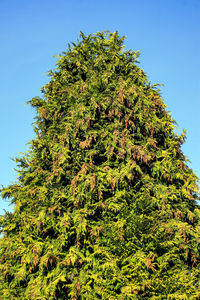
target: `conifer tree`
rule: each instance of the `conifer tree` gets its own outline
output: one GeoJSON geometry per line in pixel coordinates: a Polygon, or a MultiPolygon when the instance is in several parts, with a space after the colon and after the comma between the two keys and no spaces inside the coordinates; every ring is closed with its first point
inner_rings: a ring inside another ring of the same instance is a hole
{"type": "Polygon", "coordinates": [[[13,213],[6,212],[1,218],[0,261],[0,299],[156,299],[198,299],[200,295],[200,211],[197,204],[198,194],[198,179],[188,165],[188,161],[181,150],[181,146],[185,139],[185,133],[177,135],[175,122],[168,112],[156,85],[151,85],[142,69],[137,66],[138,52],[124,50],[124,37],[120,37],[117,32],[100,32],[87,36],[81,33],[80,40],[59,56],[56,69],[49,72],[50,80],[42,89],[43,98],[35,97],[30,102],[36,110],[36,120],[34,124],[35,137],[30,143],[30,151],[16,159],[19,175],[17,182],[1,190],[2,198],[10,198],[15,207],[13,213]]]}

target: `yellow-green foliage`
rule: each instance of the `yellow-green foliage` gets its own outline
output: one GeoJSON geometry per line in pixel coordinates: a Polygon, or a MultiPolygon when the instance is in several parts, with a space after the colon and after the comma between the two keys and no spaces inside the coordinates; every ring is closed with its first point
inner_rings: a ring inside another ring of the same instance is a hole
{"type": "Polygon", "coordinates": [[[33,98],[30,102],[37,112],[35,126],[36,138],[30,142],[30,151],[21,158],[16,158],[19,171],[18,183],[2,189],[2,197],[11,199],[15,206],[14,212],[5,214],[1,219],[1,225],[3,236],[0,240],[0,299],[110,299],[196,299],[200,297],[199,273],[200,245],[200,212],[196,201],[198,197],[197,178],[189,167],[180,147],[184,141],[185,133],[179,136],[175,132],[175,123],[167,111],[156,85],[150,85],[143,70],[139,68],[137,62],[138,52],[124,50],[122,38],[117,33],[101,32],[86,37],[82,33],[79,41],[58,57],[57,68],[49,72],[50,82],[42,88],[43,98],[33,98]]]}

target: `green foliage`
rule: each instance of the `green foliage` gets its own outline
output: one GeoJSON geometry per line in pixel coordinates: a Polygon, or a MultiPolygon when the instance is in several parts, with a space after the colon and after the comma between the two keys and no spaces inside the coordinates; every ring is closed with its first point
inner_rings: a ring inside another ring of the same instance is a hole
{"type": "Polygon", "coordinates": [[[1,299],[169,299],[196,299],[200,297],[199,273],[200,245],[200,211],[196,202],[198,198],[198,181],[181,150],[181,146],[185,138],[185,133],[179,136],[175,132],[175,122],[167,111],[156,85],[150,85],[145,73],[137,64],[138,52],[125,51],[123,45],[124,37],[120,37],[117,32],[99,32],[94,35],[85,36],[81,33],[81,40],[67,51],[58,56],[57,69],[49,72],[50,82],[42,88],[44,98],[34,97],[30,102],[37,112],[35,126],[36,138],[30,142],[30,152],[16,159],[19,175],[17,183],[1,190],[3,198],[11,198],[15,206],[14,213],[7,213],[1,217],[1,225],[3,236],[0,240],[0,283],[1,299]]]}

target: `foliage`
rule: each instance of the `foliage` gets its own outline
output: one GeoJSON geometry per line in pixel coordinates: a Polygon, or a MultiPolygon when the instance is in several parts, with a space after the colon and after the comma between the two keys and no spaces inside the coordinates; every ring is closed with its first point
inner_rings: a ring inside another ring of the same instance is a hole
{"type": "Polygon", "coordinates": [[[2,197],[11,199],[15,206],[14,213],[6,213],[1,218],[1,225],[3,236],[0,240],[0,281],[1,299],[162,299],[197,299],[200,295],[199,277],[200,241],[200,211],[196,202],[198,198],[198,181],[181,150],[181,146],[185,139],[185,133],[177,135],[174,121],[166,109],[157,87],[150,84],[144,72],[137,64],[138,52],[125,51],[123,45],[124,37],[120,37],[117,32],[100,32],[86,37],[82,33],[79,41],[58,57],[57,68],[49,72],[50,82],[42,88],[43,98],[33,98],[30,102],[37,112],[34,128],[37,136],[30,143],[30,151],[16,160],[19,176],[17,183],[2,189],[2,197]]]}

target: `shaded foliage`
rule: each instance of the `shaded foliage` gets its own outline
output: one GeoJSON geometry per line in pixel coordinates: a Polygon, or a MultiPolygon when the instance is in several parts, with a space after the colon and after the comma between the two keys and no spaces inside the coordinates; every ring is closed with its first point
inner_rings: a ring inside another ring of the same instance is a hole
{"type": "Polygon", "coordinates": [[[30,151],[21,158],[16,158],[19,176],[17,183],[1,190],[3,198],[11,198],[15,206],[13,213],[7,213],[1,217],[1,225],[3,236],[0,240],[0,281],[1,299],[191,299],[198,298],[200,294],[199,279],[200,238],[199,221],[200,211],[196,203],[198,196],[197,178],[188,166],[187,161],[181,150],[181,146],[185,139],[185,133],[179,135],[175,133],[175,122],[167,111],[156,85],[151,85],[144,72],[137,64],[138,52],[125,51],[123,45],[124,37],[120,37],[117,33],[99,32],[94,35],[85,36],[81,33],[80,41],[58,56],[57,69],[49,72],[50,82],[42,88],[43,98],[35,97],[30,102],[37,112],[34,128],[37,136],[30,143],[30,151]]]}

